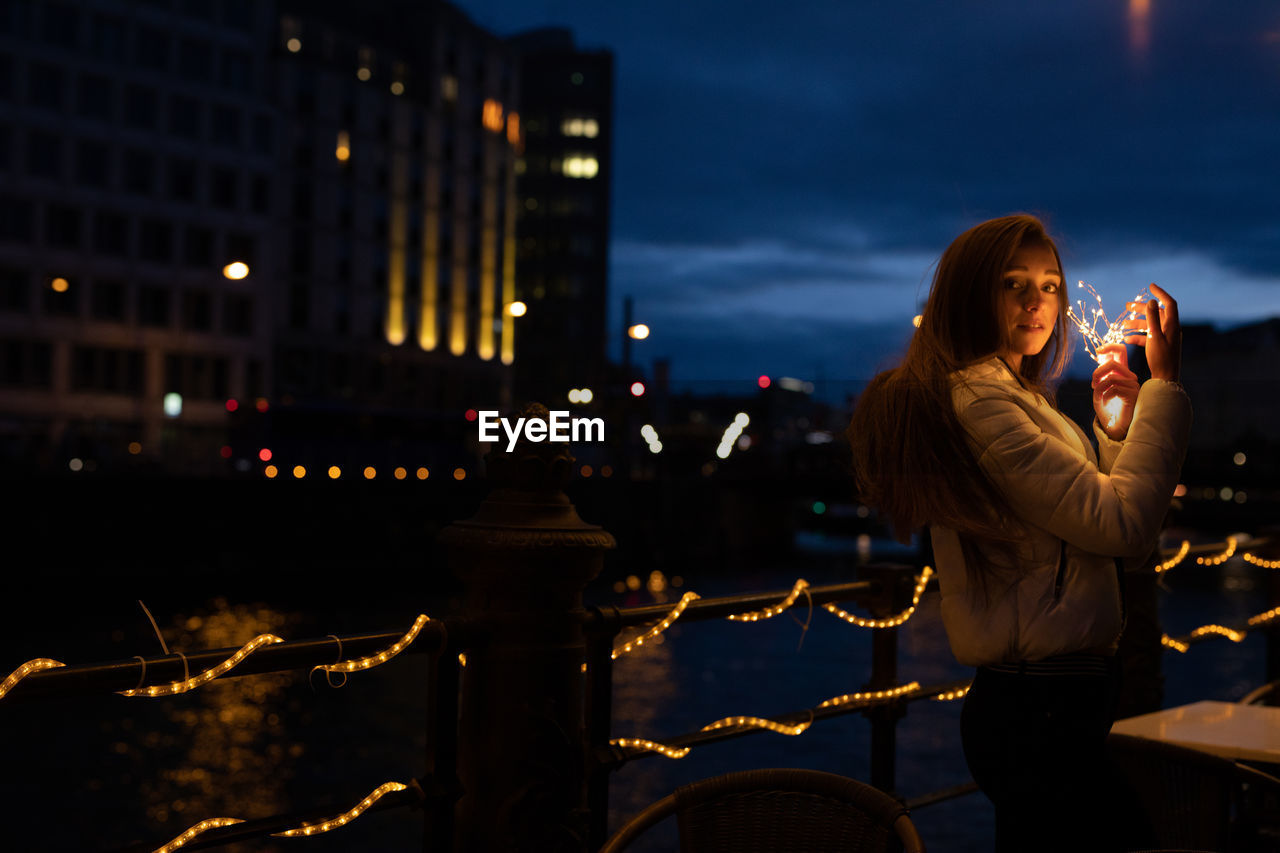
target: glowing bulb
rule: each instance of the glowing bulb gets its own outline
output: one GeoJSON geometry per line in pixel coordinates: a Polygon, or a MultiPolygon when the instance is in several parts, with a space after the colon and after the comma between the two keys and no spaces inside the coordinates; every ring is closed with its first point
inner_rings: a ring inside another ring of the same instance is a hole
{"type": "Polygon", "coordinates": [[[515,301],[508,304],[507,309],[507,313],[514,317],[523,317],[527,312],[527,304],[521,301],[515,301]]]}
{"type": "Polygon", "coordinates": [[[1107,416],[1107,421],[1106,426],[1110,428],[1114,427],[1117,423],[1124,409],[1125,402],[1122,397],[1116,396],[1110,398],[1103,403],[1103,411],[1107,416]]]}
{"type": "Polygon", "coordinates": [[[628,334],[632,339],[643,340],[647,338],[650,334],[650,328],[644,324],[637,324],[632,326],[628,330],[628,334]]]}
{"type": "Polygon", "coordinates": [[[246,278],[249,274],[250,270],[248,265],[241,261],[234,261],[223,267],[223,276],[231,280],[240,280],[246,278]]]}
{"type": "Polygon", "coordinates": [[[286,47],[290,53],[296,53],[300,51],[302,47],[301,41],[297,37],[291,38],[286,42],[286,47]]]}

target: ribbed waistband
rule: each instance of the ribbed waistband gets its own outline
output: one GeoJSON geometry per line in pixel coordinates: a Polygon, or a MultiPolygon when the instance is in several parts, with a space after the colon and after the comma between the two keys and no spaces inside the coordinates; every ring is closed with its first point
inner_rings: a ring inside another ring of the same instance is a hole
{"type": "Polygon", "coordinates": [[[978,669],[1005,675],[1047,676],[1066,677],[1105,677],[1110,674],[1115,662],[1114,656],[1080,652],[1053,656],[1038,660],[1000,663],[981,666],[978,669]]]}

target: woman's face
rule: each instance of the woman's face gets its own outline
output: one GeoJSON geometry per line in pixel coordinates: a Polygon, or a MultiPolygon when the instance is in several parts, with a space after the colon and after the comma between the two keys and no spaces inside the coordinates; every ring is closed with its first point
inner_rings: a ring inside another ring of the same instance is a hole
{"type": "Polygon", "coordinates": [[[1000,316],[1005,343],[1001,354],[1015,370],[1020,368],[1022,357],[1038,354],[1048,342],[1054,330],[1060,308],[1060,294],[1062,278],[1055,255],[1047,246],[1033,246],[1020,247],[1013,256],[1001,280],[1000,316]]]}

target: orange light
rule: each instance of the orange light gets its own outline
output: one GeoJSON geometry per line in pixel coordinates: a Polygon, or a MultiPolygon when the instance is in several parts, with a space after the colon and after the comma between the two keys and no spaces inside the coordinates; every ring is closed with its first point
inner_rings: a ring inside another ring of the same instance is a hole
{"type": "Polygon", "coordinates": [[[278,469],[273,465],[268,465],[264,470],[265,476],[270,479],[276,477],[278,473],[278,469]]]}
{"type": "Polygon", "coordinates": [[[612,467],[608,465],[604,465],[601,469],[601,475],[606,478],[612,477],[613,472],[612,467]]]}
{"type": "Polygon", "coordinates": [[[249,268],[247,264],[241,261],[234,261],[223,267],[223,274],[227,279],[236,280],[240,280],[246,278],[249,274],[249,268]]]}
{"type": "Polygon", "coordinates": [[[453,472],[453,476],[455,480],[460,481],[465,480],[467,474],[465,470],[461,468],[456,468],[453,472]]]}
{"type": "Polygon", "coordinates": [[[582,477],[587,478],[591,477],[593,473],[593,469],[591,465],[585,463],[581,468],[581,473],[582,477]]]}
{"type": "Polygon", "coordinates": [[[419,467],[416,472],[416,475],[419,480],[426,480],[429,476],[429,472],[427,468],[423,467],[419,467]]]}
{"type": "Polygon", "coordinates": [[[485,128],[496,133],[502,132],[504,127],[503,114],[503,107],[501,103],[493,99],[486,99],[483,105],[482,118],[482,122],[485,128]]]}
{"type": "Polygon", "coordinates": [[[298,465],[293,468],[293,474],[295,478],[300,479],[304,478],[307,474],[305,467],[301,465],[298,465]]]}
{"type": "Polygon", "coordinates": [[[330,466],[327,473],[330,479],[338,479],[341,475],[341,469],[336,465],[334,466],[330,466]]]}
{"type": "Polygon", "coordinates": [[[52,280],[50,284],[52,290],[59,293],[66,292],[69,288],[69,283],[67,279],[61,277],[57,277],[52,280]]]}
{"type": "Polygon", "coordinates": [[[134,441],[129,443],[128,448],[128,452],[132,455],[136,455],[140,454],[142,450],[142,446],[140,442],[134,441]]]}
{"type": "Polygon", "coordinates": [[[506,130],[508,142],[514,146],[519,146],[521,142],[521,132],[519,115],[515,112],[510,112],[507,118],[506,130]]]}
{"type": "Polygon", "coordinates": [[[256,401],[255,406],[258,412],[263,413],[267,412],[269,407],[268,399],[259,396],[256,401]]]}
{"type": "Polygon", "coordinates": [[[397,480],[404,480],[407,476],[407,472],[405,468],[401,467],[397,467],[394,471],[394,475],[397,480]]]}
{"type": "Polygon", "coordinates": [[[371,480],[376,477],[376,470],[373,466],[369,466],[364,469],[363,473],[365,478],[371,480]]]}

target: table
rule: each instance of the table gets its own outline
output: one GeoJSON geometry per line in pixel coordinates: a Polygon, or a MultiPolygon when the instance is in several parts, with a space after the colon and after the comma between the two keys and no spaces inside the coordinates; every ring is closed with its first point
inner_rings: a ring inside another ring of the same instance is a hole
{"type": "Polygon", "coordinates": [[[1280,707],[1209,701],[1202,701],[1116,721],[1111,732],[1178,744],[1232,759],[1240,759],[1280,764],[1280,707]]]}

